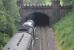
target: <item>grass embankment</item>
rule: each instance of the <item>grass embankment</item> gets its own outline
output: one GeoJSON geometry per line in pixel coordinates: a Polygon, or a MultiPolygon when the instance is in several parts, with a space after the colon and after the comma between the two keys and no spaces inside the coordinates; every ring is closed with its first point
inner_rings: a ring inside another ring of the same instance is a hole
{"type": "Polygon", "coordinates": [[[59,22],[55,24],[54,29],[54,30],[56,34],[57,39],[59,46],[60,49],[63,50],[74,50],[74,12],[72,12],[68,15],[65,16],[67,17],[65,17],[59,21],[59,22]]]}

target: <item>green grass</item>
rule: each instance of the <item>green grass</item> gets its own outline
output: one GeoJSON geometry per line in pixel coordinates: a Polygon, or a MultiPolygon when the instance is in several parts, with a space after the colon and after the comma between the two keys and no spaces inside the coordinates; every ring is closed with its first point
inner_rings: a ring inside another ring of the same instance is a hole
{"type": "Polygon", "coordinates": [[[54,32],[55,31],[58,43],[61,50],[74,50],[74,12],[70,13],[69,15],[65,15],[67,16],[65,17],[59,21],[59,22],[55,24],[54,28],[54,32]]]}

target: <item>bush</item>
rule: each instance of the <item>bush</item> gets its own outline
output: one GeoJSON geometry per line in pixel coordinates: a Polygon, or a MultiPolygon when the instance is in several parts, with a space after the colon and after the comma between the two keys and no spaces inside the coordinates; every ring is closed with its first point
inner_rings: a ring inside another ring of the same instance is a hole
{"type": "Polygon", "coordinates": [[[11,37],[12,37],[15,32],[16,32],[19,25],[20,19],[19,10],[16,4],[16,0],[0,0],[0,50],[2,50],[2,49],[7,42],[10,38],[11,37]]]}
{"type": "Polygon", "coordinates": [[[2,50],[3,46],[7,43],[10,38],[8,34],[4,33],[1,33],[0,31],[0,50],[2,50]]]}
{"type": "Polygon", "coordinates": [[[14,24],[18,25],[20,21],[21,17],[20,19],[19,10],[18,12],[19,9],[16,4],[17,4],[17,0],[3,0],[3,4],[5,9],[6,9],[6,13],[10,16],[7,18],[11,18],[14,22],[14,24]]]}

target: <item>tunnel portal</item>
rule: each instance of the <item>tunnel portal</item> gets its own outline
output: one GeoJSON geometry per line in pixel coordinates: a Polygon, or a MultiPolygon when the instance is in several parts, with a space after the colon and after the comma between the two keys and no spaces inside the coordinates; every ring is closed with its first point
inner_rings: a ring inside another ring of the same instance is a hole
{"type": "Polygon", "coordinates": [[[26,20],[30,20],[30,19],[34,21],[35,22],[35,26],[40,26],[41,27],[45,26],[49,26],[49,16],[46,15],[46,14],[38,12],[35,12],[31,14],[26,17],[26,20]]]}

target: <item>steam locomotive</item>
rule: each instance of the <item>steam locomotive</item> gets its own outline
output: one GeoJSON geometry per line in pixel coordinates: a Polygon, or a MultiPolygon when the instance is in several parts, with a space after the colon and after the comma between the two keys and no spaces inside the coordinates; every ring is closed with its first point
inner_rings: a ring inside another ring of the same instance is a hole
{"type": "Polygon", "coordinates": [[[28,20],[22,24],[22,28],[18,30],[21,32],[16,33],[11,39],[5,46],[3,49],[4,50],[29,50],[30,47],[30,50],[32,50],[31,46],[32,48],[33,44],[34,39],[33,41],[34,32],[33,34],[34,28],[34,21],[32,20],[28,20]]]}

